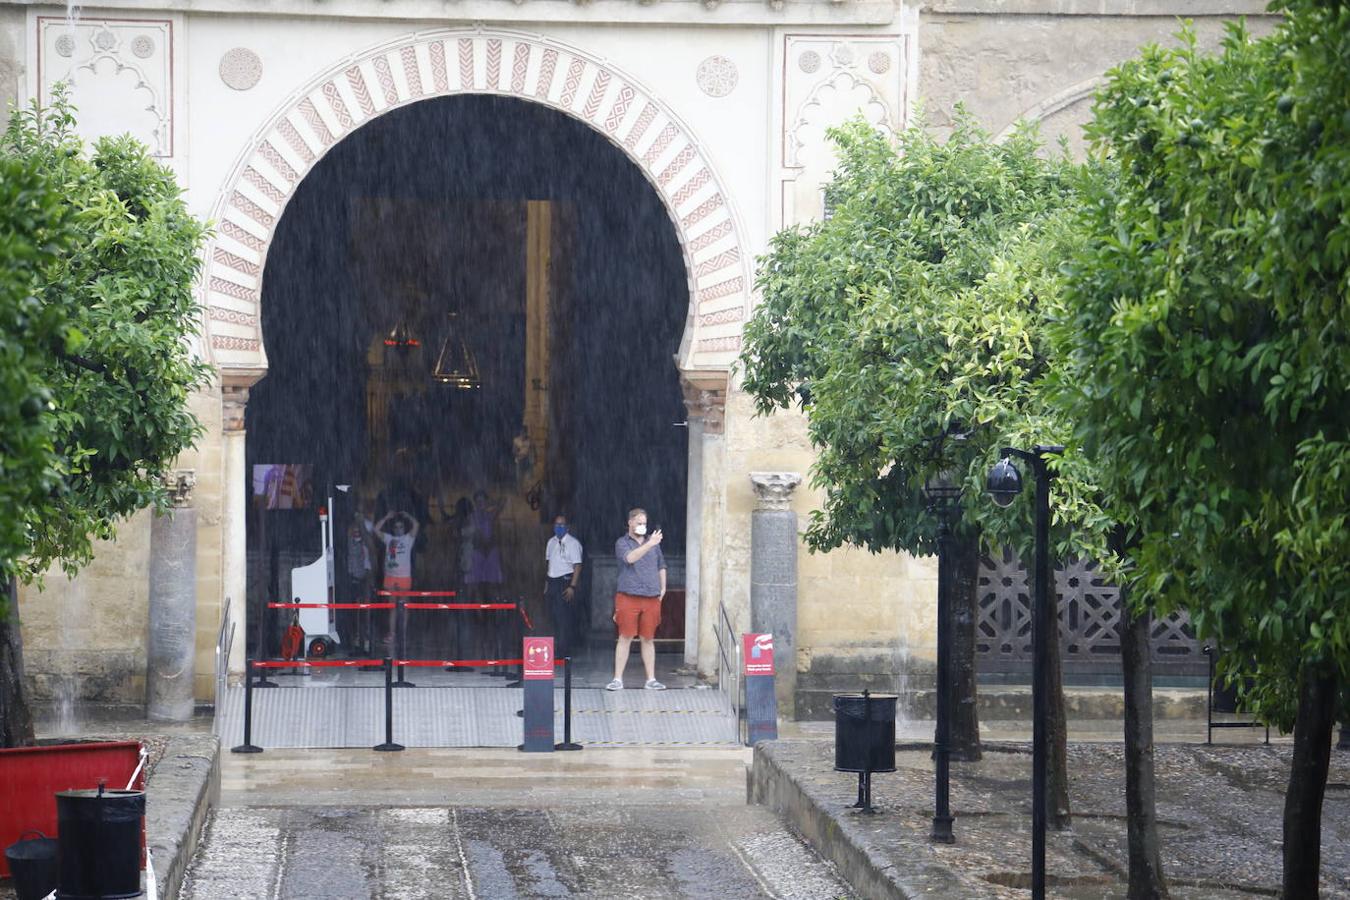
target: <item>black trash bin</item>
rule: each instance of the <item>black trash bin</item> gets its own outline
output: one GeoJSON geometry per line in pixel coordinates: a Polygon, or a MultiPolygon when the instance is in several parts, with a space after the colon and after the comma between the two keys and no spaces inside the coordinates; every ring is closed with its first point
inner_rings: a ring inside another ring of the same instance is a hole
{"type": "Polygon", "coordinates": [[[145,806],[145,792],[132,790],[99,790],[71,790],[57,793],[58,832],[60,836],[58,900],[114,900],[140,896],[141,833],[145,806]]]}
{"type": "Polygon", "coordinates": [[[17,900],[41,900],[58,886],[58,841],[53,838],[48,838],[39,831],[29,831],[20,836],[20,840],[5,849],[5,854],[12,877],[17,900]],[[38,836],[30,839],[29,834],[38,836]]]}
{"type": "Polygon", "coordinates": [[[833,700],[836,720],[835,741],[835,771],[866,773],[895,772],[895,719],[898,694],[876,694],[865,691],[861,693],[835,694],[833,700]]]}

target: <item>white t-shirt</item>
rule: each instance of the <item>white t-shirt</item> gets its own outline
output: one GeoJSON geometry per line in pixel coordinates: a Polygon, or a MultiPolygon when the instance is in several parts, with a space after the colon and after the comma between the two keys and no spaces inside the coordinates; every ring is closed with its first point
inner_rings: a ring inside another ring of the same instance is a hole
{"type": "Polygon", "coordinates": [[[384,576],[389,577],[412,578],[412,554],[414,539],[409,535],[396,535],[381,533],[380,536],[386,547],[384,566],[384,576]]]}
{"type": "Polygon", "coordinates": [[[583,549],[579,541],[569,533],[560,538],[554,537],[549,539],[546,550],[547,571],[549,578],[556,578],[572,574],[574,566],[582,562],[583,549]]]}

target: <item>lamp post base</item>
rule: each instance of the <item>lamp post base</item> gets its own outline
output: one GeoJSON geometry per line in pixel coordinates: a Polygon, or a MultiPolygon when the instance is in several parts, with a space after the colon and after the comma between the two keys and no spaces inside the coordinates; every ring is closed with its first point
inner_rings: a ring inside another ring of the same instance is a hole
{"type": "Polygon", "coordinates": [[[933,816],[930,838],[932,842],[937,843],[951,844],[955,842],[953,828],[954,816],[933,816]]]}

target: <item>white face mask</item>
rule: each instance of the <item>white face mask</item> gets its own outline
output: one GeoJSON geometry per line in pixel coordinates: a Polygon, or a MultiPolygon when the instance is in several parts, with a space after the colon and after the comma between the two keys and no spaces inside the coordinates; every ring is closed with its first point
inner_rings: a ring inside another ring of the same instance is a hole
{"type": "Polygon", "coordinates": [[[635,525],[633,530],[636,535],[641,536],[646,535],[647,531],[647,527],[644,523],[635,525]]]}

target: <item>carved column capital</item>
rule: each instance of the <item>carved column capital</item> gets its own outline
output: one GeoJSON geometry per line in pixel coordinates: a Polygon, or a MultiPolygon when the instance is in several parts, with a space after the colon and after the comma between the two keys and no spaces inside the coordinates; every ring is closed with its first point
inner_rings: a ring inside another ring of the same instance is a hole
{"type": "Polygon", "coordinates": [[[189,469],[182,469],[168,472],[164,474],[163,481],[171,501],[171,505],[175,508],[185,508],[191,505],[196,481],[195,470],[189,469]]]}
{"type": "Polygon", "coordinates": [[[681,386],[688,420],[702,422],[704,434],[722,434],[724,427],[727,381],[726,373],[681,373],[681,386]]]}
{"type": "Polygon", "coordinates": [[[792,493],[802,482],[801,474],[793,472],[753,472],[749,474],[757,497],[757,509],[774,510],[788,510],[792,493]]]}
{"type": "Polygon", "coordinates": [[[227,433],[236,432],[243,432],[245,428],[245,410],[249,395],[249,388],[244,386],[232,385],[227,384],[222,387],[222,423],[223,431],[227,433]]]}

